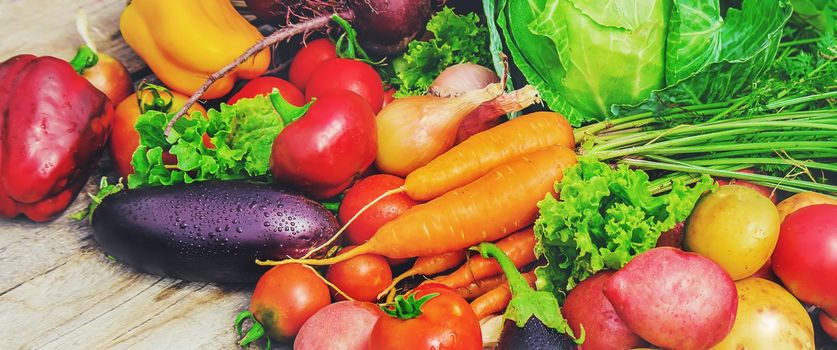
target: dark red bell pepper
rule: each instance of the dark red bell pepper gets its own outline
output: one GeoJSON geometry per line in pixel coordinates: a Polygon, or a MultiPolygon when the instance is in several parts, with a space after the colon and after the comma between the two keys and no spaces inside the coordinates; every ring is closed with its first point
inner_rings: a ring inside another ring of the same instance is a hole
{"type": "Polygon", "coordinates": [[[52,219],[67,208],[84,185],[105,147],[113,117],[113,106],[107,97],[77,72],[71,64],[57,58],[45,56],[18,55],[0,64],[0,215],[10,219],[22,213],[34,221],[42,222],[52,219]]]}

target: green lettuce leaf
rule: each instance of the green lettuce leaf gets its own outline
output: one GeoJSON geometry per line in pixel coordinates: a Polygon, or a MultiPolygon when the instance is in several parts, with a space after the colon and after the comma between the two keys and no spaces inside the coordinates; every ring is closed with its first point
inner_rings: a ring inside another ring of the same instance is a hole
{"type": "Polygon", "coordinates": [[[145,186],[168,185],[181,182],[190,183],[196,181],[246,179],[267,180],[272,143],[284,127],[283,120],[267,96],[258,96],[250,99],[242,99],[233,105],[222,104],[219,109],[210,109],[205,117],[199,113],[195,113],[189,118],[179,118],[168,138],[163,136],[166,126],[174,114],[155,111],[150,111],[140,116],[135,126],[140,136],[140,145],[133,155],[132,164],[136,172],[128,177],[128,188],[145,186]],[[166,165],[163,158],[166,151],[177,158],[177,165],[166,165]],[[209,136],[211,147],[205,145],[205,135],[209,136]]]}
{"type": "Polygon", "coordinates": [[[538,240],[536,251],[537,255],[546,257],[549,264],[536,270],[541,288],[551,291],[561,298],[579,282],[601,270],[621,268],[636,255],[654,247],[660,234],[686,219],[702,194],[714,188],[714,181],[705,175],[691,188],[681,182],[675,182],[671,191],[667,194],[655,196],[651,194],[649,177],[645,172],[620,165],[615,169],[590,157],[581,157],[578,164],[566,170],[563,180],[554,185],[560,200],[549,194],[538,205],[541,213],[535,224],[535,233],[538,240]]]}
{"type": "Polygon", "coordinates": [[[410,43],[407,50],[401,59],[401,63],[393,62],[396,77],[390,83],[398,87],[397,96],[421,95],[425,94],[435,78],[447,67],[456,64],[468,62],[486,66],[490,64],[489,41],[487,28],[479,23],[479,17],[473,13],[461,16],[456,14],[450,8],[446,7],[434,15],[428,22],[427,31],[433,34],[433,38],[426,41],[416,40],[410,43]]]}

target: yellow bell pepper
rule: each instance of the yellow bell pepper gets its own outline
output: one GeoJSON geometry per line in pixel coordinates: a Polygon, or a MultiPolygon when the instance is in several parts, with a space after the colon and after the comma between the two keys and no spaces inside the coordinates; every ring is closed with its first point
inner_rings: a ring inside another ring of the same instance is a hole
{"type": "MultiPolygon", "coordinates": [[[[174,1],[152,0],[133,0],[127,6],[120,18],[120,29],[126,42],[150,67],[157,77],[168,87],[178,92],[188,95],[194,94],[209,76],[233,61],[264,36],[237,12],[229,0],[178,0],[174,1]]],[[[222,97],[232,89],[237,79],[251,79],[264,74],[270,62],[270,51],[265,49],[252,57],[212,85],[201,97],[207,99],[222,97]]]]}

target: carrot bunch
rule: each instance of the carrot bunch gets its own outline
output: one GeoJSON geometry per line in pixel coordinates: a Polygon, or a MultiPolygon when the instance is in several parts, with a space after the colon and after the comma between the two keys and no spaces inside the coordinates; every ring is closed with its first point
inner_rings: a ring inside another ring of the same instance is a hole
{"type": "MultiPolygon", "coordinates": [[[[538,112],[522,116],[473,136],[408,175],[402,187],[384,194],[366,207],[389,194],[403,192],[413,199],[427,202],[415,206],[382,226],[368,241],[341,255],[324,259],[302,259],[279,261],[257,261],[263,265],[275,265],[292,262],[314,265],[330,265],[364,254],[377,254],[392,258],[420,257],[411,269],[394,279],[391,288],[405,278],[417,275],[434,275],[459,266],[452,274],[437,278],[436,282],[444,284],[473,299],[504,284],[501,270],[495,261],[476,256],[461,264],[466,258],[465,250],[482,242],[495,242],[520,268],[535,261],[533,250],[536,241],[531,226],[538,213],[537,203],[547,194],[553,194],[555,182],[562,179],[564,169],[576,163],[573,132],[568,122],[560,114],[549,112],[538,112]]],[[[494,295],[504,295],[499,289],[494,295]]]]}

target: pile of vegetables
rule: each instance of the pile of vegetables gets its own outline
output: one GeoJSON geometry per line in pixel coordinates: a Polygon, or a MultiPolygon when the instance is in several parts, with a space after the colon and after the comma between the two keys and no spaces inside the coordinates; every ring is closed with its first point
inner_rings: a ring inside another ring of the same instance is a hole
{"type": "Polygon", "coordinates": [[[76,216],[89,219],[97,242],[112,259],[146,273],[195,281],[255,284],[250,304],[233,321],[240,345],[286,343],[300,349],[477,349],[746,348],[767,347],[812,348],[837,340],[837,284],[824,276],[837,275],[837,187],[833,185],[837,144],[837,50],[833,5],[810,0],[745,1],[691,0],[584,1],[484,0],[482,13],[462,11],[463,4],[425,1],[246,1],[248,11],[278,29],[265,37],[227,1],[181,1],[171,10],[152,0],[133,0],[120,18],[123,37],[162,83],[142,81],[133,92],[112,59],[86,46],[72,62],[22,55],[0,64],[0,214],[10,218],[22,212],[34,220],[47,220],[64,211],[86,181],[107,143],[119,180],[103,178],[89,208],[76,216]],[[288,64],[272,68],[273,45],[301,35],[303,43],[288,64]],[[31,131],[38,122],[51,134],[69,123],[84,130],[53,139],[31,131]],[[24,109],[20,101],[46,105],[40,114],[24,109]],[[194,18],[185,24],[173,14],[195,9],[194,18]],[[767,321],[780,326],[782,333],[763,326],[767,321]]]}

